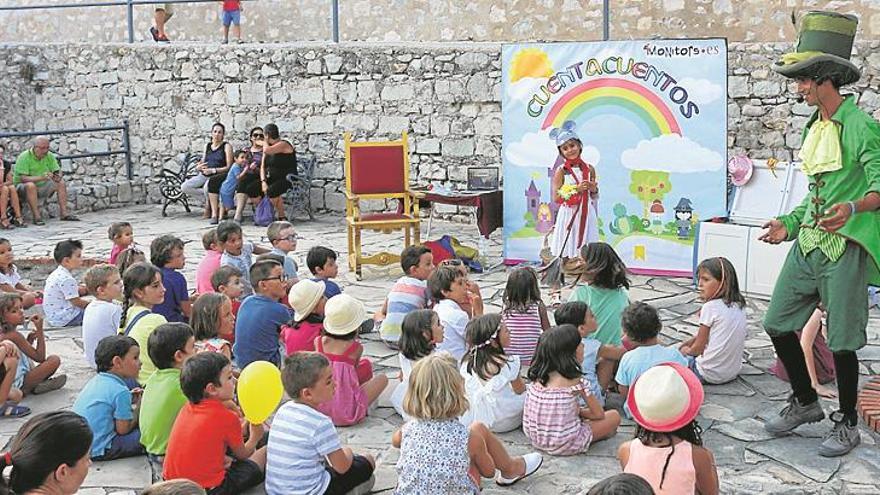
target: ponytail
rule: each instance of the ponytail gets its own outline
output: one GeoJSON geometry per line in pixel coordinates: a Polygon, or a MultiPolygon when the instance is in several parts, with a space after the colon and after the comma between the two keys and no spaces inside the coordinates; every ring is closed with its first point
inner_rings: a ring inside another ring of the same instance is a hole
{"type": "Polygon", "coordinates": [[[132,265],[126,269],[123,275],[123,299],[122,316],[120,322],[120,329],[124,329],[127,322],[127,315],[129,308],[138,301],[134,301],[134,290],[141,290],[150,285],[155,277],[160,271],[152,264],[145,262],[139,262],[132,265]]]}

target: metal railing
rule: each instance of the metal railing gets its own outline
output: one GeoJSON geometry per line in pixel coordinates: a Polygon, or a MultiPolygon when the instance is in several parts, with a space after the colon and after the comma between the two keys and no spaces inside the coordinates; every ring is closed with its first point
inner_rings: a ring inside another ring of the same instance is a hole
{"type": "Polygon", "coordinates": [[[56,159],[61,160],[67,159],[70,160],[82,158],[113,156],[123,154],[125,154],[126,172],[128,180],[133,180],[133,172],[129,134],[129,125],[128,120],[123,120],[122,125],[101,127],[97,127],[74,129],[65,129],[38,131],[14,132],[0,132],[0,139],[5,138],[11,138],[41,136],[57,135],[80,134],[104,131],[122,131],[122,149],[116,150],[65,155],[55,155],[56,159]]]}
{"type": "MultiPolygon", "coordinates": [[[[100,2],[70,3],[23,5],[0,5],[0,11],[38,10],[53,9],[102,7],[125,6],[127,13],[127,36],[129,44],[134,42],[134,7],[140,5],[184,4],[205,3],[216,3],[218,0],[108,0],[100,2]]],[[[338,0],[330,0],[331,37],[332,41],[339,42],[339,7],[338,0]]]]}

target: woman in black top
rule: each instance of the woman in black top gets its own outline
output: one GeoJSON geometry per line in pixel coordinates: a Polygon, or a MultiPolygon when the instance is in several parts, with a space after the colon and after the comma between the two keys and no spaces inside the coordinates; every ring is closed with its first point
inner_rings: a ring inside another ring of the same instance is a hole
{"type": "Polygon", "coordinates": [[[224,140],[225,134],[225,127],[219,122],[212,125],[212,140],[206,146],[203,161],[198,168],[207,178],[207,189],[210,208],[211,225],[218,224],[220,217],[225,216],[219,201],[220,188],[233,161],[233,150],[231,145],[224,140]]]}
{"type": "Polygon", "coordinates": [[[276,220],[286,220],[282,195],[293,186],[287,179],[288,174],[296,174],[297,170],[296,163],[296,153],[292,143],[280,139],[278,127],[274,124],[267,124],[264,129],[266,139],[263,149],[263,158],[260,170],[261,186],[262,192],[269,197],[276,212],[276,220]]]}
{"type": "Polygon", "coordinates": [[[234,220],[241,224],[244,208],[249,199],[255,208],[262,195],[260,176],[260,169],[262,160],[264,141],[264,130],[260,127],[254,127],[251,131],[250,138],[251,144],[244,149],[248,154],[248,159],[245,167],[240,174],[238,180],[235,197],[236,208],[234,216],[234,220]]]}

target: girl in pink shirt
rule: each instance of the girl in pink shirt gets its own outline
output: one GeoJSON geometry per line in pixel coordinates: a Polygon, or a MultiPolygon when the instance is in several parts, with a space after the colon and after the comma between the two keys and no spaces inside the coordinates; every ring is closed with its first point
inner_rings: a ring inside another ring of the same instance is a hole
{"type": "Polygon", "coordinates": [[[197,267],[196,278],[196,293],[201,294],[215,292],[212,286],[211,279],[212,275],[220,266],[222,251],[220,248],[215,229],[211,229],[204,233],[202,237],[203,246],[205,250],[205,255],[197,267]]]}
{"type": "Polygon", "coordinates": [[[324,307],[327,300],[324,295],[325,287],[324,282],[317,282],[306,278],[296,283],[291,289],[288,296],[288,302],[294,310],[294,315],[290,324],[281,326],[281,338],[285,345],[286,352],[288,356],[298,351],[315,351],[315,339],[323,333],[324,307]]]}
{"type": "Polygon", "coordinates": [[[711,452],[702,446],[701,429],[695,420],[703,401],[703,389],[698,377],[686,367],[676,363],[663,363],[647,370],[634,382],[628,394],[627,403],[638,426],[635,433],[636,438],[621,445],[618,450],[618,457],[624,472],[638,475],[647,480],[658,495],[666,494],[685,495],[689,494],[714,495],[719,494],[719,484],[714,458],[711,452]]]}

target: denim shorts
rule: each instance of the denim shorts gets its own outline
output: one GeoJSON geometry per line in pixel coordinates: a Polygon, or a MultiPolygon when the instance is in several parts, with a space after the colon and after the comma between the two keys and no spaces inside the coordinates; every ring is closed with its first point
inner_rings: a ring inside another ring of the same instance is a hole
{"type": "Polygon", "coordinates": [[[223,11],[222,16],[222,20],[223,26],[229,27],[232,23],[237,26],[240,25],[241,13],[239,9],[234,11],[223,11]]]}

